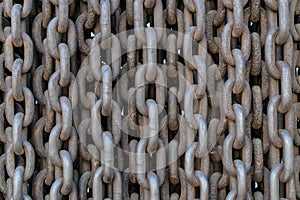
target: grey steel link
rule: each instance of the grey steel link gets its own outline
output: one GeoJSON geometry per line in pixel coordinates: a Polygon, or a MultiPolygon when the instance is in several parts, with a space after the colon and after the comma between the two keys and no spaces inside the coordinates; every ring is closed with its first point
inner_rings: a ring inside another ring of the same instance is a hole
{"type": "Polygon", "coordinates": [[[0,7],[0,199],[18,200],[95,199],[160,199],[165,200],[216,199],[273,199],[300,199],[300,22],[300,0],[85,0],[26,0],[22,1],[2,0],[0,7]]]}

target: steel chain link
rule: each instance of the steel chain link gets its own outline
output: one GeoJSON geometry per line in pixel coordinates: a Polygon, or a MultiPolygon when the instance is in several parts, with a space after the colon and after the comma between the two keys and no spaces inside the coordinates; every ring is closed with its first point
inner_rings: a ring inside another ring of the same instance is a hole
{"type": "Polygon", "coordinates": [[[23,1],[3,0],[0,4],[0,152],[0,199],[44,199],[48,200],[65,199],[202,199],[300,199],[300,100],[300,0],[64,0],[29,0],[23,1]]]}

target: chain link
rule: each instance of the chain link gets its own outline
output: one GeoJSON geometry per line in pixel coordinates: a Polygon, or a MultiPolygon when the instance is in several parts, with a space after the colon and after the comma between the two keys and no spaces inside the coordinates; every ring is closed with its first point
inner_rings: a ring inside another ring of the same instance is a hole
{"type": "Polygon", "coordinates": [[[133,199],[256,199],[300,199],[300,134],[299,130],[300,110],[299,96],[300,90],[300,0],[125,0],[59,0],[23,1],[3,0],[0,5],[0,199],[133,199]]]}

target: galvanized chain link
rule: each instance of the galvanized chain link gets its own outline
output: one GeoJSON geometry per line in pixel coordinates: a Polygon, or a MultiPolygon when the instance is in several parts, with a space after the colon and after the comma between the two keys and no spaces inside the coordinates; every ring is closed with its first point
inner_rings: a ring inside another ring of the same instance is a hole
{"type": "Polygon", "coordinates": [[[300,199],[300,130],[299,126],[300,114],[300,49],[300,0],[64,0],[19,1],[3,0],[0,4],[0,163],[0,199],[175,199],[300,199]]]}

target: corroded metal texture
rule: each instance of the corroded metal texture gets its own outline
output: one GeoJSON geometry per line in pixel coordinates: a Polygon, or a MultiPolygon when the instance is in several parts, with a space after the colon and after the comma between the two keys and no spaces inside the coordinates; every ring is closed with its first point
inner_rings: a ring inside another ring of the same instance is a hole
{"type": "Polygon", "coordinates": [[[0,199],[44,199],[48,200],[65,199],[182,199],[256,199],[300,199],[300,134],[299,130],[300,110],[299,96],[300,88],[300,0],[85,0],[26,0],[22,1],[2,0],[0,7],[0,199]]]}

